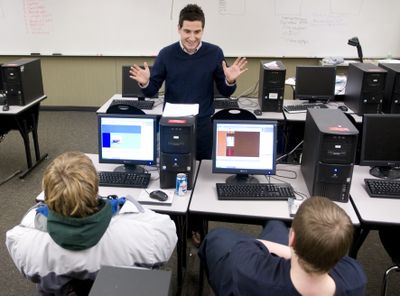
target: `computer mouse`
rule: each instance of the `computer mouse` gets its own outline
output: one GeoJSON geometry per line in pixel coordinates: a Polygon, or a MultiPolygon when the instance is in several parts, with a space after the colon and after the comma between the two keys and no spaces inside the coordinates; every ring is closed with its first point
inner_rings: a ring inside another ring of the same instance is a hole
{"type": "Polygon", "coordinates": [[[150,191],[149,197],[160,201],[166,201],[168,199],[168,195],[164,192],[160,190],[156,190],[151,192],[150,191]]]}
{"type": "Polygon", "coordinates": [[[338,109],[342,110],[344,112],[348,111],[348,109],[345,105],[342,105],[338,106],[338,109]]]}
{"type": "Polygon", "coordinates": [[[260,116],[262,115],[262,111],[259,109],[255,109],[254,112],[255,115],[260,116]]]}

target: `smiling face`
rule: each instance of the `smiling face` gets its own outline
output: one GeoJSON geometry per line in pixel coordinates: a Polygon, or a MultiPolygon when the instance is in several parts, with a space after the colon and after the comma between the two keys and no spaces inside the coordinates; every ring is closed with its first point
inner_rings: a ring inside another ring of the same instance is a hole
{"type": "Polygon", "coordinates": [[[203,29],[202,22],[200,21],[187,21],[185,20],[180,28],[178,25],[178,31],[180,35],[182,45],[189,53],[193,53],[199,45],[201,41],[203,33],[203,29]]]}

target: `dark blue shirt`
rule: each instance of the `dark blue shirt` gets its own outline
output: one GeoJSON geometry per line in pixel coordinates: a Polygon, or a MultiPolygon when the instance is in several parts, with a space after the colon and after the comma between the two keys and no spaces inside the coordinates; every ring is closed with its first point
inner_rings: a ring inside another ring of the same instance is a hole
{"type": "MultiPolygon", "coordinates": [[[[209,281],[216,294],[220,296],[225,295],[250,295],[255,296],[260,295],[300,295],[294,287],[290,278],[291,261],[270,253],[268,249],[259,241],[250,239],[238,242],[231,250],[215,264],[215,268],[209,271],[209,281]]],[[[357,261],[349,257],[343,257],[329,273],[336,285],[336,291],[335,295],[347,295],[358,296],[365,295],[365,289],[367,280],[364,271],[357,261]]]]}
{"type": "Polygon", "coordinates": [[[202,45],[196,53],[191,55],[183,51],[178,41],[162,49],[156,59],[151,71],[151,75],[149,85],[142,90],[146,97],[150,97],[156,94],[165,80],[165,94],[164,101],[171,103],[199,103],[199,117],[211,116],[214,112],[213,102],[214,94],[214,80],[220,93],[225,96],[229,97],[236,89],[236,85],[230,86],[226,85],[222,64],[224,57],[222,50],[218,46],[202,41],[202,45]]]}

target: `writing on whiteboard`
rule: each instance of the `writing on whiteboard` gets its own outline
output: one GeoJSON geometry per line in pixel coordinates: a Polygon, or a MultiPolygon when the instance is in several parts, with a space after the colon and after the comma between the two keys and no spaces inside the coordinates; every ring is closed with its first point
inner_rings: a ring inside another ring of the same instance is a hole
{"type": "Polygon", "coordinates": [[[24,0],[23,3],[24,16],[26,32],[29,34],[39,35],[42,34],[50,34],[51,30],[51,27],[53,20],[52,14],[48,10],[44,0],[24,0]]]}

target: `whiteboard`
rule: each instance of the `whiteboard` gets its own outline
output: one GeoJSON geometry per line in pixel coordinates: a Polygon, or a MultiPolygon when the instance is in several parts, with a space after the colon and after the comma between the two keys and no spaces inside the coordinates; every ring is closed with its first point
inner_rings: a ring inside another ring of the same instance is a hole
{"type": "MultiPolygon", "coordinates": [[[[271,57],[318,57],[333,56],[356,57],[357,53],[355,48],[347,45],[347,40],[355,35],[359,38],[365,57],[400,57],[400,0],[205,0],[199,0],[195,2],[202,7],[206,16],[205,30],[203,40],[217,44],[223,49],[226,56],[271,57]]],[[[0,0],[0,32],[2,39],[0,46],[0,55],[28,55],[35,52],[44,55],[58,54],[76,56],[154,56],[163,47],[178,40],[177,26],[179,12],[186,4],[194,1],[175,0],[0,0]]]]}

